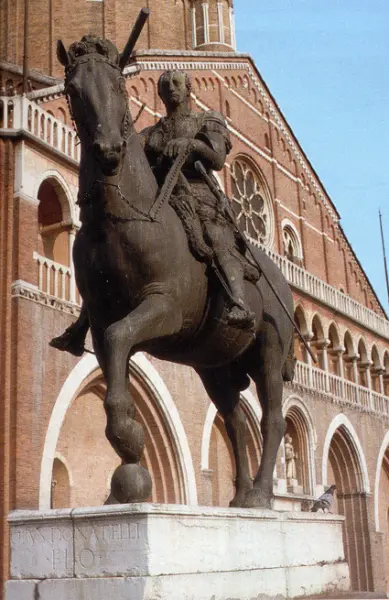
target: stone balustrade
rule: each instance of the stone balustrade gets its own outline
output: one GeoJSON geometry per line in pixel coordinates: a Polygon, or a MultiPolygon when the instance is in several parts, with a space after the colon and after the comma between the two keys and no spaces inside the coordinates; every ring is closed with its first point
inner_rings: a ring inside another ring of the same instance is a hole
{"type": "Polygon", "coordinates": [[[379,315],[348,296],[307,271],[303,268],[290,261],[285,257],[281,256],[269,249],[261,247],[278,266],[291,286],[309,295],[356,322],[368,329],[389,340],[389,320],[379,315]]]}
{"type": "Polygon", "coordinates": [[[67,157],[79,162],[80,158],[80,147],[76,133],[73,128],[69,127],[39,106],[24,96],[16,96],[12,97],[0,97],[0,129],[13,130],[18,131],[22,130],[29,133],[35,138],[48,145],[67,157]]]}
{"type": "Polygon", "coordinates": [[[299,360],[296,364],[295,378],[293,384],[307,391],[322,395],[331,397],[335,402],[343,403],[361,410],[389,418],[389,397],[370,389],[318,368],[312,366],[299,360]]]}
{"type": "Polygon", "coordinates": [[[33,257],[37,262],[38,266],[38,287],[39,291],[64,301],[74,303],[80,305],[80,300],[79,295],[76,289],[74,274],[71,268],[67,267],[48,258],[39,255],[38,253],[34,252],[33,257]]]}

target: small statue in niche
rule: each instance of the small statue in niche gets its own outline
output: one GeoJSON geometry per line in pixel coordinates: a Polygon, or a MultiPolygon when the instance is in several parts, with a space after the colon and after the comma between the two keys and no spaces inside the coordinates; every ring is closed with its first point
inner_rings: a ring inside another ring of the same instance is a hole
{"type": "Polygon", "coordinates": [[[287,433],[284,438],[285,455],[286,467],[286,477],[288,486],[293,486],[297,481],[296,461],[297,455],[296,455],[292,441],[292,437],[287,433]]]}

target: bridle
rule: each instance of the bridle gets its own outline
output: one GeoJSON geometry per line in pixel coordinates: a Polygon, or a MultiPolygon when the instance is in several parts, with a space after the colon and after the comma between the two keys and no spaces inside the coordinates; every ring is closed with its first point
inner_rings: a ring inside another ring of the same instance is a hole
{"type": "MultiPolygon", "coordinates": [[[[122,74],[121,68],[117,65],[113,63],[103,56],[97,53],[87,53],[75,58],[74,62],[65,69],[65,74],[64,91],[70,116],[75,130],[80,141],[82,139],[80,133],[84,134],[83,138],[87,147],[91,147],[94,143],[94,132],[91,132],[87,122],[76,122],[69,97],[70,95],[68,89],[69,83],[69,78],[72,73],[79,65],[88,64],[88,70],[92,71],[91,63],[100,62],[104,63],[108,65],[119,73],[117,80],[119,92],[123,95],[126,105],[126,110],[122,121],[120,130],[122,151],[122,159],[129,139],[136,133],[133,124],[129,107],[128,98],[124,84],[125,80],[122,74]]],[[[78,97],[82,104],[87,115],[88,108],[81,93],[78,97]]]]}

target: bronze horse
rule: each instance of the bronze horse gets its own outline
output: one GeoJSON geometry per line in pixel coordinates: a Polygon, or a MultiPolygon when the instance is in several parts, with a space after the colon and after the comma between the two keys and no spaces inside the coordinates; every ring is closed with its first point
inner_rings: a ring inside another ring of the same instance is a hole
{"type": "MultiPolygon", "coordinates": [[[[224,291],[209,269],[192,255],[181,221],[168,202],[155,206],[158,187],[131,117],[119,53],[110,41],[89,37],[70,47],[68,53],[60,42],[58,56],[66,69],[65,90],[79,135],[82,149],[79,176],[79,201],[82,225],[76,237],[73,254],[77,283],[89,321],[95,353],[107,382],[107,391],[104,404],[107,417],[106,436],[122,460],[112,480],[112,498],[120,502],[140,501],[150,497],[151,477],[139,464],[144,446],[144,435],[141,425],[134,420],[135,407],[129,391],[129,359],[136,351],[145,351],[159,358],[191,366],[197,371],[209,396],[222,416],[233,448],[236,464],[236,492],[230,506],[270,507],[273,496],[273,473],[277,452],[285,430],[282,408],[283,381],[293,377],[293,328],[262,276],[257,286],[247,281],[245,295],[249,307],[255,314],[255,331],[232,327],[226,320],[228,302],[224,291]],[[255,381],[263,413],[262,423],[263,451],[259,470],[253,482],[250,477],[246,449],[247,426],[240,402],[240,392],[248,386],[250,377],[255,381]]],[[[254,248],[259,264],[293,315],[293,298],[287,282],[275,264],[259,249],[254,248]]]]}

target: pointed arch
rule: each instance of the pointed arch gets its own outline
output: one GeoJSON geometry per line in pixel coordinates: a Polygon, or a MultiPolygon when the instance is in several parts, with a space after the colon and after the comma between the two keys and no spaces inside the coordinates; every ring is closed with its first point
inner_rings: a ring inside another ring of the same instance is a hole
{"type": "Polygon", "coordinates": [[[297,395],[293,394],[283,403],[283,414],[285,418],[289,418],[292,421],[297,434],[298,450],[301,462],[301,483],[304,489],[304,493],[313,495],[316,487],[316,479],[315,456],[317,441],[317,435],[313,420],[308,408],[304,401],[297,395]]]}
{"type": "Polygon", "coordinates": [[[50,169],[39,174],[34,183],[34,188],[33,197],[38,199],[38,193],[41,186],[45,181],[51,182],[58,196],[59,201],[61,204],[64,220],[68,220],[75,224],[79,223],[78,215],[76,207],[76,200],[70,186],[60,172],[54,169],[50,169]]]}
{"type": "Polygon", "coordinates": [[[336,416],[331,423],[328,428],[323,448],[322,465],[322,483],[324,487],[328,484],[327,480],[328,458],[331,441],[336,430],[342,426],[347,433],[347,437],[354,451],[359,463],[360,471],[360,483],[361,491],[368,493],[370,493],[370,486],[367,465],[363,449],[356,432],[350,420],[342,413],[336,416]]]}
{"type": "Polygon", "coordinates": [[[365,456],[360,442],[353,426],[343,413],[335,417],[329,427],[326,438],[323,451],[323,484],[328,484],[326,473],[330,473],[332,483],[336,484],[336,494],[334,500],[334,511],[345,516],[344,529],[344,545],[346,558],[349,564],[352,589],[363,591],[371,591],[373,587],[373,579],[370,548],[370,541],[367,523],[368,519],[367,494],[370,493],[370,487],[365,456]]]}
{"type": "Polygon", "coordinates": [[[378,455],[376,467],[374,487],[374,505],[375,527],[376,531],[380,533],[379,510],[379,488],[384,457],[389,448],[389,430],[385,435],[382,441],[378,455]]]}
{"type": "MultiPolygon", "coordinates": [[[[131,370],[140,376],[149,389],[158,405],[167,425],[178,460],[182,475],[182,484],[186,503],[190,505],[197,505],[197,490],[193,463],[187,437],[176,406],[165,383],[155,368],[143,353],[137,353],[131,358],[130,365],[131,370]]],[[[85,355],[71,371],[63,385],[53,407],[45,438],[41,464],[39,495],[39,510],[46,510],[50,508],[51,473],[60,431],[67,412],[73,400],[83,384],[99,368],[95,355],[85,355]]]]}

